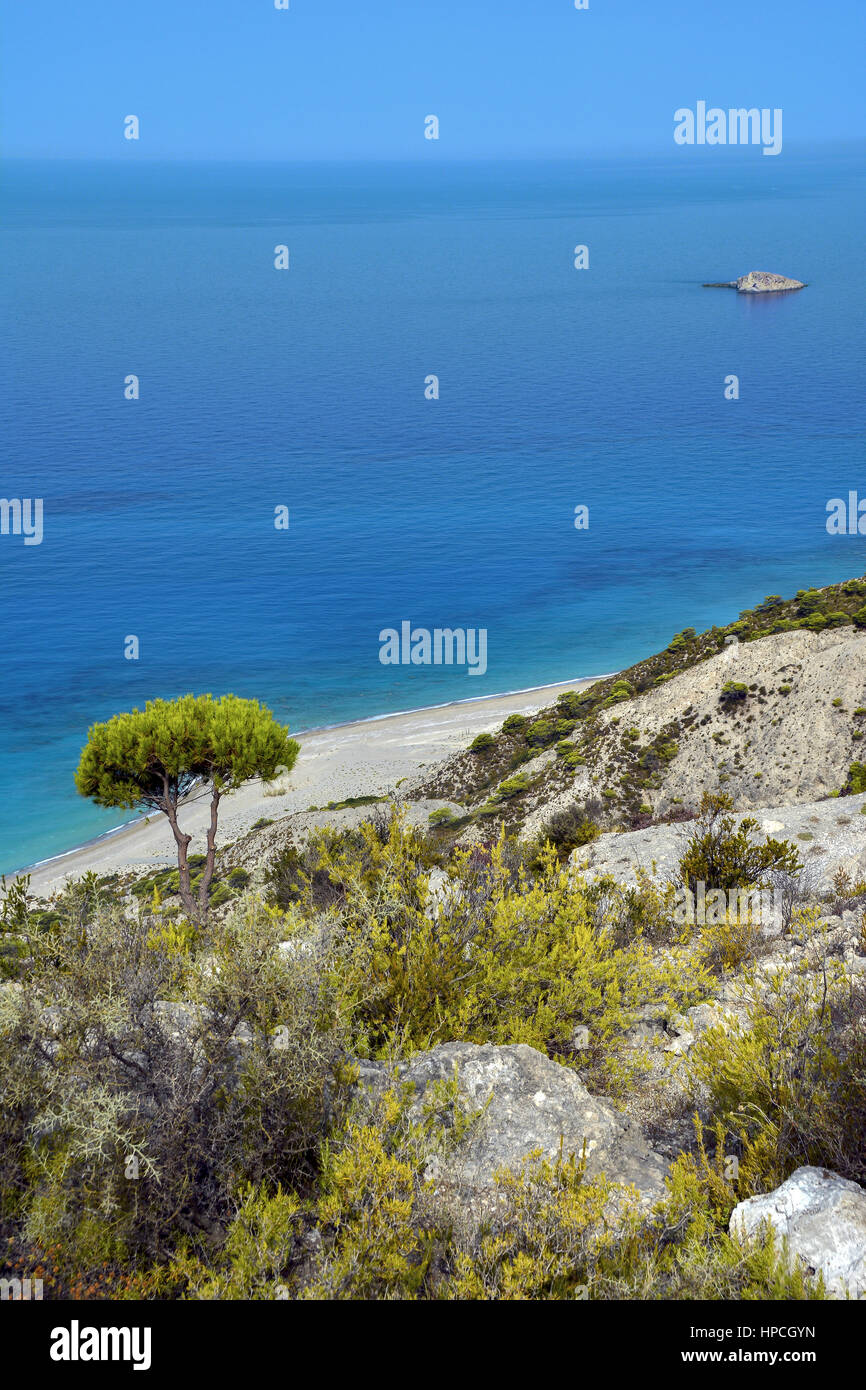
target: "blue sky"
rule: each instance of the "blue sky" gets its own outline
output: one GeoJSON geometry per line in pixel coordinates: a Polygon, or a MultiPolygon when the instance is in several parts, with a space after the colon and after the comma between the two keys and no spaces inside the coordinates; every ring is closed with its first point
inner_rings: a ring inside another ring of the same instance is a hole
{"type": "Polygon", "coordinates": [[[93,0],[51,4],[6,0],[0,25],[0,153],[9,156],[89,158],[444,158],[561,156],[631,149],[672,150],[673,110],[705,98],[711,105],[782,107],[786,143],[866,137],[862,74],[866,34],[866,0],[589,0],[589,10],[575,11],[573,0],[292,0],[289,12],[275,11],[274,0],[93,0]],[[122,121],[130,113],[141,117],[141,141],[122,140],[122,121]],[[423,140],[423,119],[430,113],[441,118],[439,143],[423,140]]]}

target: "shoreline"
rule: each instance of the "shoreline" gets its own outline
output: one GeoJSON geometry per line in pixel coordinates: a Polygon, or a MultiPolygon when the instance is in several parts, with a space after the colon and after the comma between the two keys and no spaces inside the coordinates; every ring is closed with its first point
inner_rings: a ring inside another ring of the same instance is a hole
{"type": "MultiPolygon", "coordinates": [[[[552,702],[560,692],[588,687],[614,673],[601,674],[371,716],[339,724],[319,726],[294,733],[302,750],[284,791],[267,793],[259,779],[250,781],[226,798],[221,812],[220,840],[235,839],[249,830],[255,821],[274,811],[272,819],[309,809],[309,804],[367,794],[390,795],[402,781],[467,745],[476,734],[498,725],[510,713],[529,713],[552,702]],[[362,785],[362,779],[387,779],[386,788],[362,785]],[[380,739],[370,738],[371,725],[380,726],[380,739]],[[349,785],[337,784],[338,777],[349,785]]],[[[65,880],[99,866],[102,873],[175,864],[174,843],[166,820],[158,811],[134,818],[60,853],[32,863],[6,875],[12,881],[29,873],[32,893],[43,896],[62,887],[65,880]]],[[[180,819],[186,832],[195,834],[206,815],[194,808],[205,799],[192,793],[180,807],[180,819]]]]}

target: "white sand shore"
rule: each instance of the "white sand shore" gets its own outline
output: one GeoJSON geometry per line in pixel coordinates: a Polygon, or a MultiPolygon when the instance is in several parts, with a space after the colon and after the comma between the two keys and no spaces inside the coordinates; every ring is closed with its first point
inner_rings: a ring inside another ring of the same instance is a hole
{"type": "MultiPolygon", "coordinates": [[[[600,676],[387,716],[298,735],[301,750],[291,775],[281,780],[285,790],[279,795],[266,795],[261,782],[254,779],[221,803],[218,845],[237,839],[262,817],[273,818],[357,796],[392,794],[400,782],[466,746],[478,733],[496,730],[510,713],[530,713],[551,703],[560,692],[589,686],[600,676]]],[[[174,842],[166,818],[159,813],[31,868],[31,891],[46,898],[61,888],[66,880],[92,870],[100,874],[176,864],[174,842]]],[[[181,811],[180,824],[194,839],[190,852],[202,851],[209,811],[209,793],[192,796],[181,811]]]]}

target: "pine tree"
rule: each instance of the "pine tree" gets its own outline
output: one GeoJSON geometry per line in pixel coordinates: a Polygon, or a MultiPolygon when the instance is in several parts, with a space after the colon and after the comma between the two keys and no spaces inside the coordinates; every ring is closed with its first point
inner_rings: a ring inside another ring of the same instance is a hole
{"type": "Polygon", "coordinates": [[[214,700],[210,694],[196,697],[190,694],[171,701],[153,700],[144,707],[91,726],[75,778],[77,791],[102,806],[158,810],[167,816],[177,847],[180,895],[189,916],[205,920],[214,868],[219,801],[253,776],[267,782],[294,765],[300,747],[266,708],[255,701],[227,695],[214,700]],[[205,863],[199,886],[197,904],[191,888],[188,849],[192,837],[181,830],[178,819],[178,806],[197,782],[210,787],[211,810],[205,863]]]}

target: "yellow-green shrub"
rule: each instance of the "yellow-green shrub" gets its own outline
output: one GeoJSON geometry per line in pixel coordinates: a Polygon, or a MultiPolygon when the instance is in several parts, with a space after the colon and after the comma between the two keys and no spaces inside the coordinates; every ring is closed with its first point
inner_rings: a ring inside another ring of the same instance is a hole
{"type": "MultiPolygon", "coordinates": [[[[664,959],[655,957],[638,926],[627,940],[614,925],[621,904],[601,910],[584,883],[560,865],[553,845],[542,850],[535,876],[510,862],[504,835],[479,861],[478,850],[457,855],[452,889],[435,910],[428,904],[427,879],[418,860],[414,836],[395,819],[386,844],[365,833],[364,855],[353,857],[342,848],[330,870],[346,887],[345,903],[332,914],[333,949],[328,963],[332,987],[354,1010],[356,1048],[380,1056],[429,1047],[445,1040],[526,1044],[566,1060],[574,1055],[573,1038],[576,1026],[589,1028],[589,1046],[580,1048],[581,1071],[604,1090],[622,1090],[638,1061],[624,1047],[625,1036],[640,1005],[665,1002],[673,1013],[704,998],[712,983],[707,971],[686,947],[672,947],[664,959]]],[[[332,856],[328,845],[323,846],[323,865],[332,856]]]]}
{"type": "Polygon", "coordinates": [[[711,1110],[742,1150],[739,1190],[741,1197],[772,1189],[801,1164],[824,1165],[860,1181],[866,1174],[863,1141],[866,1125],[866,1039],[863,989],[848,978],[841,960],[829,958],[815,972],[774,972],[759,984],[753,979],[745,1020],[709,1028],[693,1046],[689,1063],[693,1085],[708,1094],[711,1110]]]}

